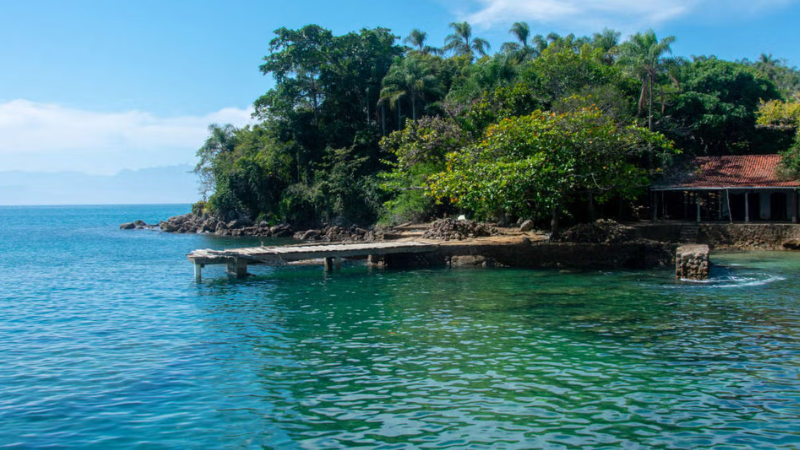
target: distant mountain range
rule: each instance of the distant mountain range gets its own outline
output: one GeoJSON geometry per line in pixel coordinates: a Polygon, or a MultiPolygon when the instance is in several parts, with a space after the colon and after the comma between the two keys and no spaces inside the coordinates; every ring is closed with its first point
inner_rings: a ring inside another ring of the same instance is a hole
{"type": "Polygon", "coordinates": [[[192,168],[189,164],[136,170],[125,170],[111,176],[93,175],[75,172],[46,173],[14,171],[0,172],[0,205],[51,205],[106,204],[151,204],[192,203],[200,199],[197,176],[191,172],[192,168]]]}

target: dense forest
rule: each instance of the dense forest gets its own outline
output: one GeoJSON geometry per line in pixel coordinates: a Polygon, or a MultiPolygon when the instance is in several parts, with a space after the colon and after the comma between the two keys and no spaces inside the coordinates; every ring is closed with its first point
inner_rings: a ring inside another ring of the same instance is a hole
{"type": "Polygon", "coordinates": [[[761,55],[757,60],[725,61],[712,56],[672,57],[673,36],[659,39],[652,30],[621,40],[620,33],[608,29],[590,36],[533,35],[526,23],[514,23],[509,32],[510,40],[491,55],[489,42],[473,35],[469,23],[454,23],[442,47],[430,46],[425,32],[415,30],[402,40],[383,27],[337,36],[316,25],[276,31],[259,71],[275,79],[275,87],[253,102],[259,124],[240,128],[218,124],[209,125],[209,136],[197,154],[203,199],[192,210],[231,219],[240,218],[296,225],[396,223],[459,214],[479,219],[510,222],[524,217],[546,222],[589,220],[598,216],[635,216],[638,202],[650,182],[672,164],[692,156],[785,152],[786,168],[800,173],[800,145],[795,134],[800,120],[800,71],[769,55],[761,55]]]}

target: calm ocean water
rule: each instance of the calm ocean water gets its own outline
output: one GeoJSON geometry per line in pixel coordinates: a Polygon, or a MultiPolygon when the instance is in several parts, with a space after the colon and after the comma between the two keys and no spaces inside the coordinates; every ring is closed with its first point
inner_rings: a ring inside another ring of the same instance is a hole
{"type": "Polygon", "coordinates": [[[695,284],[673,282],[671,271],[570,272],[504,269],[369,270],[361,264],[345,265],[343,272],[325,276],[320,267],[253,268],[258,276],[244,281],[228,279],[219,268],[206,268],[202,284],[195,283],[185,254],[194,249],[228,247],[259,242],[117,229],[120,222],[142,219],[152,223],[190,208],[174,206],[0,207],[0,448],[126,449],[377,448],[582,448],[745,449],[800,448],[800,255],[787,253],[716,254],[712,282],[695,284]]]}

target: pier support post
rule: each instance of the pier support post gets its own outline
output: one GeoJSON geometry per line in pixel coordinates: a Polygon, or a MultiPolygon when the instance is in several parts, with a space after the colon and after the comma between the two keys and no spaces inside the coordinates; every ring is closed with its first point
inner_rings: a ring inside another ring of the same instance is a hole
{"type": "Polygon", "coordinates": [[[230,275],[235,276],[238,278],[243,278],[247,277],[247,261],[243,259],[235,258],[236,259],[229,260],[226,264],[226,272],[230,275]]]}
{"type": "Polygon", "coordinates": [[[337,257],[324,257],[324,270],[327,272],[333,272],[334,270],[339,271],[341,270],[341,257],[335,256],[337,257]]]}
{"type": "Polygon", "coordinates": [[[203,265],[201,264],[196,263],[192,266],[194,266],[194,273],[195,279],[198,283],[202,281],[202,271],[203,265]]]}

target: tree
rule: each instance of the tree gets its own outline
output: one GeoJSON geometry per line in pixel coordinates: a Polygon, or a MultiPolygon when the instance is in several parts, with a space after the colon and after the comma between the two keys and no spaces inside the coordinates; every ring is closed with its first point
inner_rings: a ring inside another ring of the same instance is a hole
{"type": "Polygon", "coordinates": [[[445,157],[447,153],[459,151],[471,142],[471,135],[463,130],[454,120],[437,117],[424,117],[402,130],[394,132],[381,140],[381,149],[392,159],[388,160],[393,170],[379,175],[382,181],[381,188],[391,196],[384,204],[383,222],[395,223],[425,220],[434,214],[436,206],[432,198],[424,194],[424,186],[430,176],[445,169],[445,157]]]}
{"type": "Polygon", "coordinates": [[[506,119],[488,128],[480,142],[464,151],[447,154],[447,170],[431,177],[428,187],[430,194],[441,201],[445,199],[469,209],[484,217],[505,213],[520,217],[536,217],[551,216],[551,232],[556,238],[559,230],[559,218],[564,204],[570,197],[581,194],[592,194],[599,204],[615,196],[632,199],[641,192],[648,183],[648,172],[636,164],[646,152],[657,154],[665,162],[673,152],[671,143],[661,135],[635,126],[623,126],[603,115],[597,109],[587,108],[572,113],[558,114],[536,110],[532,115],[506,119]]]}
{"type": "Polygon", "coordinates": [[[592,46],[601,50],[604,54],[604,60],[607,65],[614,65],[615,60],[618,49],[620,33],[611,29],[606,28],[600,33],[595,33],[592,38],[592,46]]]}
{"type": "Polygon", "coordinates": [[[427,33],[423,32],[418,29],[413,29],[407,37],[403,39],[403,42],[410,45],[417,51],[424,54],[439,54],[440,50],[434,47],[429,46],[424,44],[427,39],[427,33]]]}
{"type": "Polygon", "coordinates": [[[757,122],[760,126],[773,128],[784,131],[796,132],[794,140],[791,146],[782,153],[782,158],[781,163],[786,175],[794,179],[800,179],[800,101],[794,101],[786,102],[775,100],[767,102],[762,102],[759,109],[757,122]]]}
{"type": "Polygon", "coordinates": [[[772,83],[758,74],[754,69],[744,64],[719,60],[715,58],[698,58],[695,62],[680,67],[677,73],[681,86],[681,92],[674,96],[661,127],[680,147],[692,153],[717,155],[751,153],[773,153],[787,146],[787,136],[780,131],[756,128],[756,115],[762,100],[767,101],[780,98],[780,94],[772,83]]]}
{"type": "Polygon", "coordinates": [[[672,53],[670,45],[675,41],[675,36],[669,36],[659,41],[654,31],[650,30],[644,33],[637,33],[633,35],[619,47],[619,64],[625,67],[642,82],[639,100],[639,115],[643,113],[645,102],[648,106],[648,129],[653,132],[653,85],[659,82],[659,78],[665,71],[665,64],[664,55],[672,53]]]}
{"type": "Polygon", "coordinates": [[[417,121],[417,105],[424,102],[431,97],[444,95],[440,81],[435,75],[432,67],[423,56],[410,55],[405,58],[397,61],[392,66],[383,81],[383,88],[381,92],[380,103],[388,102],[393,109],[399,108],[399,100],[408,99],[411,104],[413,121],[417,121]]]}
{"type": "Polygon", "coordinates": [[[527,60],[539,54],[534,48],[529,45],[529,40],[531,31],[529,25],[523,22],[515,22],[509,31],[510,34],[514,35],[518,42],[507,42],[502,45],[501,50],[503,52],[518,55],[520,60],[527,60]]]}
{"type": "Polygon", "coordinates": [[[214,164],[220,162],[217,160],[222,159],[222,154],[232,154],[237,141],[235,133],[237,130],[233,125],[229,124],[223,126],[213,123],[208,126],[209,135],[204,143],[196,153],[199,160],[194,169],[194,173],[198,176],[200,183],[200,192],[205,202],[210,191],[214,192],[216,188],[217,180],[214,164]]]}
{"type": "Polygon", "coordinates": [[[452,51],[457,55],[467,55],[473,58],[475,53],[481,56],[485,56],[490,48],[488,41],[480,38],[473,38],[471,26],[468,22],[454,22],[449,25],[455,31],[445,38],[445,51],[452,51]]]}

